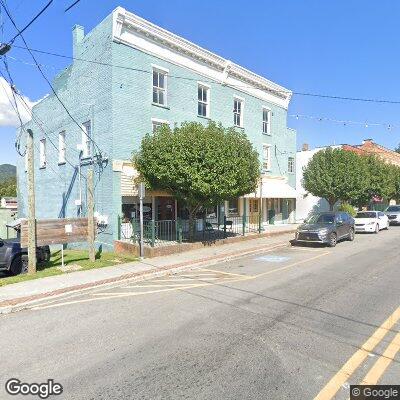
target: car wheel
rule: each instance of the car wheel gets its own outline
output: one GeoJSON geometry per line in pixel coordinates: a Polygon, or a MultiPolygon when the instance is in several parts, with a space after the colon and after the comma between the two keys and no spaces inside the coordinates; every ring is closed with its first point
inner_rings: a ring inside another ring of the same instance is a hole
{"type": "Polygon", "coordinates": [[[355,237],[355,233],[354,229],[351,228],[349,233],[348,240],[350,241],[354,241],[355,237]]]}
{"type": "Polygon", "coordinates": [[[329,235],[329,239],[328,246],[331,247],[335,247],[337,243],[337,237],[336,233],[331,233],[330,237],[329,235]]]}
{"type": "Polygon", "coordinates": [[[10,267],[10,273],[13,275],[23,274],[28,272],[28,263],[21,255],[17,255],[13,260],[10,267]]]}
{"type": "Polygon", "coordinates": [[[378,234],[379,232],[379,224],[376,224],[375,228],[375,232],[373,233],[378,234]]]}

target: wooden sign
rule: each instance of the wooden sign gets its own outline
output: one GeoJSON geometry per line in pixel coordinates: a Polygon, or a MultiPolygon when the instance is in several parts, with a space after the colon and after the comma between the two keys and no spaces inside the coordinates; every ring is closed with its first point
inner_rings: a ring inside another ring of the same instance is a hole
{"type": "MultiPolygon", "coordinates": [[[[66,218],[62,219],[48,219],[36,220],[36,230],[37,246],[46,245],[80,242],[84,242],[88,241],[88,218],[66,218]]],[[[28,228],[27,219],[21,222],[21,247],[28,247],[28,228]]]]}

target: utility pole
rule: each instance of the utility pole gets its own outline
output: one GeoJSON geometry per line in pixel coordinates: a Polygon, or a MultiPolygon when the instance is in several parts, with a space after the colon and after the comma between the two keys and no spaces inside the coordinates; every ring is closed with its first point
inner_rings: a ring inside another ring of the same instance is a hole
{"type": "Polygon", "coordinates": [[[95,252],[94,241],[95,237],[94,210],[94,181],[93,168],[89,168],[87,175],[87,182],[88,214],[88,237],[89,255],[89,259],[91,262],[95,262],[95,252]]]}
{"type": "Polygon", "coordinates": [[[36,274],[36,230],[35,207],[35,196],[34,173],[34,151],[33,132],[31,129],[27,129],[28,134],[27,141],[27,170],[28,208],[28,274],[36,274]]]}
{"type": "MultiPolygon", "coordinates": [[[[145,186],[143,182],[139,183],[139,190],[140,210],[140,246],[139,251],[140,259],[144,259],[144,235],[143,222],[144,224],[143,217],[143,202],[145,195],[145,186]]],[[[153,229],[152,232],[154,231],[153,229]]]]}

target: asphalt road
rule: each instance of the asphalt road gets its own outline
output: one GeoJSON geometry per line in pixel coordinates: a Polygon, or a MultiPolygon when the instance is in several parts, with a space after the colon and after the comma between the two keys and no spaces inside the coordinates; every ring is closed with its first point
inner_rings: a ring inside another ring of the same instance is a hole
{"type": "Polygon", "coordinates": [[[350,384],[378,382],[384,384],[400,384],[400,226],[376,235],[357,235],[355,242],[343,242],[333,249],[322,247],[291,247],[286,244],[267,252],[210,267],[137,283],[127,282],[116,287],[98,290],[45,302],[36,308],[0,317],[0,335],[2,342],[0,353],[0,399],[19,398],[6,395],[3,383],[12,376],[26,382],[43,382],[50,378],[63,385],[64,393],[56,398],[71,399],[314,399],[348,399],[350,384]]]}

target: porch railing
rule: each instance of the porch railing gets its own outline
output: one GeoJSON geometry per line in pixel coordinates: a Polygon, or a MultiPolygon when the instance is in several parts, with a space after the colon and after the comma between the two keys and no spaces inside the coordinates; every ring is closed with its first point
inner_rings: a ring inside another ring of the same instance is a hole
{"type": "MultiPolygon", "coordinates": [[[[145,220],[143,224],[144,242],[151,247],[162,246],[179,243],[188,242],[191,236],[194,241],[213,241],[235,236],[258,233],[263,230],[260,214],[254,214],[246,216],[239,216],[225,217],[221,220],[214,218],[199,218],[194,220],[192,236],[189,232],[189,221],[180,219],[174,220],[145,220]]],[[[136,243],[139,243],[140,237],[140,223],[138,219],[134,219],[122,221],[121,216],[118,219],[118,238],[136,243]]]]}

